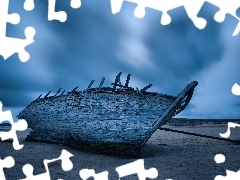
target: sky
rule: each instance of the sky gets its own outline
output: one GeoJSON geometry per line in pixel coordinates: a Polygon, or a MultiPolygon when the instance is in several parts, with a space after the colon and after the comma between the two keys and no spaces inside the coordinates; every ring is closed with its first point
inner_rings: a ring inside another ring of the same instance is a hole
{"type": "Polygon", "coordinates": [[[187,15],[183,7],[178,8],[169,12],[173,22],[166,26],[160,25],[161,12],[147,9],[145,17],[141,19],[136,18],[133,13],[136,5],[129,3],[124,3],[121,11],[117,14],[112,14],[109,0],[98,1],[94,0],[83,1],[80,9],[72,9],[67,1],[60,1],[56,3],[56,10],[63,10],[67,12],[67,19],[64,23],[57,21],[48,21],[47,16],[48,12],[47,5],[47,0],[35,1],[35,10],[27,12],[23,8],[24,0],[14,1],[14,5],[10,0],[9,13],[18,13],[21,17],[21,22],[17,25],[7,24],[7,36],[11,37],[24,38],[24,30],[28,25],[36,29],[35,42],[25,48],[30,54],[30,60],[24,63],[20,62],[16,53],[5,61],[0,55],[0,100],[3,104],[5,110],[11,110],[14,117],[32,101],[41,94],[45,95],[49,90],[53,96],[60,87],[69,92],[78,85],[78,90],[86,89],[91,80],[95,80],[94,86],[98,87],[102,77],[106,78],[104,85],[109,87],[119,72],[123,72],[120,81],[125,82],[127,74],[131,74],[130,86],[140,89],[149,84],[153,84],[149,91],[173,95],[178,95],[187,84],[193,81],[198,81],[198,85],[195,89],[191,102],[185,110],[176,117],[197,118],[240,118],[240,97],[232,95],[231,90],[234,83],[240,84],[240,36],[231,36],[237,23],[233,17],[227,16],[225,22],[219,24],[212,18],[218,9],[210,4],[205,4],[199,13],[199,17],[204,17],[208,22],[206,28],[202,30],[197,29],[187,15]]]}

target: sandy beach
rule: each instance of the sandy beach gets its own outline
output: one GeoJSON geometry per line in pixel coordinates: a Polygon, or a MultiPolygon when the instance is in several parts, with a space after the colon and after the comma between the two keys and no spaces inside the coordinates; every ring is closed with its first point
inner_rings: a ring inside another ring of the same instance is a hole
{"type": "MultiPolygon", "coordinates": [[[[78,172],[83,169],[95,169],[96,173],[106,171],[110,172],[108,178],[112,180],[118,179],[118,175],[114,168],[134,161],[140,159],[144,159],[146,169],[153,167],[158,170],[158,177],[155,179],[172,179],[176,180],[191,179],[214,179],[215,176],[220,175],[226,176],[226,169],[237,172],[240,168],[240,145],[235,145],[234,143],[180,134],[161,130],[157,130],[152,136],[136,157],[119,157],[92,153],[82,152],[66,146],[52,144],[28,142],[23,141],[28,132],[19,133],[19,137],[24,144],[24,148],[18,151],[13,150],[11,143],[7,142],[0,143],[0,155],[1,159],[11,155],[15,160],[15,166],[4,170],[7,180],[24,179],[25,177],[22,171],[22,166],[28,163],[34,167],[34,174],[37,175],[46,172],[43,162],[44,159],[51,159],[59,157],[63,148],[74,155],[71,159],[74,165],[72,170],[68,172],[62,170],[60,161],[55,162],[50,164],[49,167],[51,179],[63,179],[70,180],[81,179],[78,172]],[[215,155],[219,153],[225,155],[226,159],[225,163],[217,164],[214,160],[215,155]]],[[[173,129],[209,135],[219,137],[219,133],[225,133],[227,129],[227,125],[223,124],[219,125],[179,126],[165,126],[173,129]]],[[[240,128],[231,129],[231,134],[230,139],[240,139],[240,128]]],[[[121,180],[129,179],[134,180],[139,178],[136,174],[121,178],[121,180]]]]}

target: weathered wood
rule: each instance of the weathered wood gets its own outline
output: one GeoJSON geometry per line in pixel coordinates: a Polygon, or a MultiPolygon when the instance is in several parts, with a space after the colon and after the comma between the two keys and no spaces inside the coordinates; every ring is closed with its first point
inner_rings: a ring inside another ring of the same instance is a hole
{"type": "Polygon", "coordinates": [[[115,81],[113,84],[112,82],[113,88],[115,90],[117,86],[122,87],[120,79],[120,77],[122,73],[121,71],[117,76],[116,75],[115,81]]]}
{"type": "Polygon", "coordinates": [[[144,98],[142,99],[144,99],[149,103],[150,103],[144,96],[140,90],[139,92],[139,90],[136,86],[136,89],[140,96],[144,98]]]}
{"type": "Polygon", "coordinates": [[[78,142],[82,142],[91,144],[100,143],[113,144],[111,143],[121,144],[123,143],[139,150],[142,146],[160,125],[166,123],[168,119],[174,115],[176,110],[179,108],[181,102],[187,95],[190,90],[192,90],[198,84],[194,82],[189,85],[181,92],[173,103],[171,102],[175,98],[157,93],[147,93],[143,95],[140,91],[128,91],[125,89],[120,88],[116,91],[112,91],[114,88],[104,88],[100,91],[93,91],[93,93],[86,93],[86,90],[59,96],[52,96],[46,99],[41,97],[38,101],[31,102],[24,110],[19,113],[18,118],[21,119],[26,119],[30,128],[33,129],[28,139],[39,141],[57,143],[63,144],[67,140],[72,138],[78,141],[71,142],[72,146],[76,147],[78,142]]]}
{"type": "Polygon", "coordinates": [[[131,75],[132,74],[128,74],[127,77],[125,85],[125,88],[128,88],[129,83],[131,75]]]}
{"type": "MultiPolygon", "coordinates": [[[[198,82],[197,81],[193,81],[193,82],[187,85],[177,97],[165,111],[160,115],[158,120],[154,125],[152,129],[152,132],[154,132],[163,125],[167,123],[175,114],[176,111],[178,107],[181,103],[182,100],[187,96],[188,96],[189,91],[192,91],[198,84],[198,82]]],[[[148,139],[144,139],[146,140],[142,143],[142,145],[145,144],[148,139]]],[[[185,102],[188,104],[190,100],[190,98],[188,102],[185,102]]],[[[150,136],[149,137],[150,139],[150,136]]]]}
{"type": "Polygon", "coordinates": [[[90,89],[95,80],[92,80],[88,86],[87,89],[90,89]]]}
{"type": "Polygon", "coordinates": [[[51,92],[50,90],[44,97],[45,98],[49,97],[48,96],[51,92]]]}
{"type": "Polygon", "coordinates": [[[102,88],[103,84],[105,80],[105,77],[103,77],[99,86],[99,89],[102,88]]]}
{"type": "Polygon", "coordinates": [[[150,84],[144,87],[144,88],[140,90],[140,92],[144,92],[151,87],[152,87],[152,84],[150,84]]]}
{"type": "Polygon", "coordinates": [[[42,95],[41,93],[37,98],[36,100],[40,99],[42,95]]]}
{"type": "MultiPolygon", "coordinates": [[[[161,115],[160,120],[159,126],[161,126],[165,124],[168,120],[167,116],[171,115],[176,109],[179,104],[188,94],[188,92],[195,88],[198,84],[198,82],[197,81],[193,81],[193,82],[186,86],[184,90],[178,95],[176,100],[171,104],[165,112],[161,115]]],[[[189,100],[187,103],[189,103],[190,99],[189,100]]]]}
{"type": "Polygon", "coordinates": [[[65,90],[63,90],[63,93],[62,91],[61,96],[64,94],[65,90]]]}
{"type": "Polygon", "coordinates": [[[59,88],[55,95],[53,96],[57,96],[59,92],[60,92],[62,88],[59,88]]]}
{"type": "Polygon", "coordinates": [[[73,88],[71,92],[75,92],[78,87],[77,85],[75,88],[73,88]]]}

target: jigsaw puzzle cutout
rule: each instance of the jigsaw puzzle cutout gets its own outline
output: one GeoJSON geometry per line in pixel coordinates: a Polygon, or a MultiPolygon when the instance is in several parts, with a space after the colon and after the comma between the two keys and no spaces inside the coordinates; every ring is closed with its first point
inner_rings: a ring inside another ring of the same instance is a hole
{"type": "Polygon", "coordinates": [[[79,172],[79,176],[83,179],[81,180],[86,180],[91,177],[95,178],[93,179],[96,180],[108,180],[108,171],[104,171],[100,173],[96,174],[94,169],[83,169],[79,172]]]}
{"type": "MultiPolygon", "coordinates": [[[[67,19],[67,13],[64,11],[55,11],[56,0],[48,0],[48,19],[49,21],[56,20],[60,21],[61,22],[65,22],[67,19]]],[[[24,7],[25,10],[29,11],[33,10],[35,6],[34,4],[34,0],[25,0],[24,7]]],[[[75,9],[80,8],[81,6],[81,0],[70,0],[70,6],[75,9]]]]}
{"type": "Polygon", "coordinates": [[[240,124],[234,123],[232,122],[228,122],[228,126],[227,124],[228,127],[226,133],[219,133],[220,136],[224,138],[228,138],[230,136],[231,132],[231,128],[240,127],[240,124]]]}
{"type": "Polygon", "coordinates": [[[36,175],[33,175],[33,171],[34,169],[32,165],[30,164],[25,164],[22,169],[24,174],[25,174],[26,178],[21,180],[51,180],[50,176],[49,167],[48,169],[48,164],[61,160],[61,165],[63,170],[65,171],[69,171],[73,168],[73,164],[71,160],[70,161],[70,157],[75,156],[66,150],[64,149],[63,149],[60,156],[57,158],[49,160],[48,159],[44,159],[43,163],[46,170],[46,171],[47,172],[36,175]]]}
{"type": "Polygon", "coordinates": [[[166,1],[152,0],[110,0],[112,12],[114,14],[118,13],[121,10],[123,2],[125,1],[136,4],[138,6],[135,8],[134,15],[138,18],[143,18],[145,15],[145,8],[148,8],[162,12],[162,16],[160,22],[163,25],[167,25],[171,23],[171,16],[167,12],[171,10],[182,6],[184,7],[186,11],[188,16],[192,21],[197,28],[201,29],[205,28],[207,22],[204,18],[200,17],[198,17],[198,14],[204,3],[207,2],[219,8],[219,10],[214,16],[215,21],[219,22],[223,22],[224,21],[227,14],[231,15],[232,16],[237,19],[238,23],[232,35],[235,36],[239,33],[240,29],[240,19],[238,15],[237,14],[237,10],[239,9],[240,5],[240,1],[238,0],[228,0],[230,1],[222,0],[199,0],[195,1],[189,0],[170,0],[166,1]]]}
{"type": "Polygon", "coordinates": [[[225,156],[222,154],[216,154],[214,158],[214,159],[217,164],[224,163],[225,161],[225,156]]]}
{"type": "Polygon", "coordinates": [[[118,171],[119,179],[123,177],[135,174],[139,175],[138,176],[139,180],[146,180],[146,178],[154,179],[158,177],[158,172],[156,168],[151,168],[146,170],[144,166],[144,161],[142,158],[131,163],[117,167],[116,169],[117,173],[118,171]]]}
{"type": "MultiPolygon", "coordinates": [[[[226,176],[218,175],[213,179],[216,180],[225,180],[240,179],[240,170],[239,170],[236,172],[228,170],[226,170],[226,176]]],[[[230,137],[231,132],[230,128],[240,127],[240,124],[235,123],[231,122],[229,122],[227,126],[228,126],[227,131],[227,132],[222,134],[220,133],[219,133],[221,137],[226,138],[230,137]]],[[[214,159],[216,163],[224,163],[225,161],[225,156],[221,154],[217,154],[214,159]]],[[[240,88],[238,84],[236,83],[235,83],[232,88],[232,93],[235,95],[239,95],[240,93],[240,88]]]]}
{"type": "Polygon", "coordinates": [[[240,96],[240,84],[239,86],[236,82],[232,87],[232,89],[231,90],[234,95],[239,96],[240,96]]]}
{"type": "MultiPolygon", "coordinates": [[[[231,122],[228,122],[228,126],[227,124],[228,127],[226,133],[219,133],[221,137],[226,138],[228,138],[230,136],[231,132],[231,128],[240,127],[240,124],[235,123],[231,122]]],[[[234,95],[240,95],[240,86],[236,83],[235,83],[232,88],[232,90],[231,90],[234,95]]]]}
{"type": "MultiPolygon", "coordinates": [[[[11,14],[8,14],[9,4],[9,0],[1,0],[0,3],[0,55],[2,55],[4,59],[5,60],[9,58],[11,56],[16,53],[18,53],[18,56],[21,62],[25,62],[29,60],[30,56],[28,52],[25,49],[26,47],[34,42],[34,37],[36,33],[35,29],[32,27],[26,27],[24,32],[26,39],[22,39],[11,37],[7,37],[6,34],[6,29],[7,23],[13,24],[15,25],[19,24],[21,18],[20,18],[19,14],[15,13],[11,14]]],[[[67,15],[65,11],[62,11],[56,12],[55,9],[56,0],[48,0],[48,19],[49,21],[54,20],[58,20],[61,22],[65,22],[67,18],[67,15]]],[[[33,0],[25,0],[24,4],[24,8],[26,11],[30,11],[34,9],[35,5],[33,0]]],[[[81,7],[81,0],[71,0],[70,2],[70,6],[75,9],[81,7]]]]}
{"type": "Polygon", "coordinates": [[[223,22],[219,22],[215,20],[214,16],[219,12],[219,7],[216,6],[208,2],[205,2],[202,7],[198,14],[198,16],[203,18],[206,20],[207,24],[207,25],[204,31],[208,30],[207,29],[208,27],[209,31],[212,31],[214,29],[222,29],[223,32],[230,35],[233,34],[234,29],[238,26],[239,22],[240,21],[233,16],[229,14],[227,14],[224,16],[224,20],[223,22]]]}
{"type": "Polygon", "coordinates": [[[34,0],[25,0],[24,5],[24,9],[28,11],[30,11],[34,9],[35,5],[34,4],[34,0]]]}
{"type": "MultiPolygon", "coordinates": [[[[56,0],[48,0],[48,19],[49,21],[56,20],[60,21],[61,22],[65,22],[67,19],[67,13],[64,11],[60,11],[56,12],[55,9],[56,0]]],[[[81,6],[81,0],[71,0],[70,2],[70,6],[75,9],[80,8],[81,6]]]]}
{"type": "Polygon", "coordinates": [[[240,31],[240,17],[237,13],[240,7],[240,1],[238,0],[227,0],[229,1],[223,0],[208,0],[208,2],[218,7],[219,7],[220,10],[214,15],[214,18],[217,22],[222,23],[224,20],[225,22],[226,15],[230,15],[234,17],[237,21],[238,19],[238,23],[232,35],[233,36],[237,36],[240,31]]]}
{"type": "Polygon", "coordinates": [[[29,53],[25,51],[25,47],[34,42],[35,30],[33,27],[27,27],[25,30],[25,35],[26,39],[21,39],[10,37],[6,37],[6,27],[7,23],[13,24],[17,25],[20,21],[20,17],[19,14],[15,13],[11,14],[8,14],[9,2],[9,0],[1,0],[0,3],[0,55],[2,55],[4,59],[5,60],[15,53],[18,53],[18,56],[21,62],[26,62],[30,57],[29,53]]]}
{"type": "Polygon", "coordinates": [[[6,168],[10,168],[14,166],[15,165],[15,161],[14,161],[13,157],[9,156],[5,158],[2,160],[0,157],[0,180],[4,180],[6,179],[5,176],[3,169],[6,168]]]}
{"type": "MultiPolygon", "coordinates": [[[[171,17],[168,13],[168,11],[172,10],[179,7],[184,6],[188,15],[189,18],[193,21],[194,25],[200,29],[204,28],[206,24],[206,22],[203,18],[197,17],[198,12],[203,4],[205,2],[201,0],[200,1],[196,1],[176,0],[163,1],[153,0],[125,0],[126,1],[137,4],[137,6],[134,12],[134,15],[138,18],[143,18],[145,15],[145,8],[148,8],[163,12],[161,17],[160,22],[163,25],[167,25],[171,23],[171,17]]],[[[116,0],[111,0],[112,13],[114,14],[118,13],[121,9],[124,0],[119,0],[115,1],[116,0]]]]}
{"type": "Polygon", "coordinates": [[[10,110],[2,112],[2,105],[3,107],[1,100],[0,102],[0,123],[6,121],[8,121],[11,125],[11,130],[6,132],[2,131],[0,131],[0,137],[2,140],[3,141],[8,139],[12,139],[13,141],[13,147],[15,150],[19,150],[23,148],[24,145],[20,145],[19,142],[17,135],[17,131],[25,131],[28,127],[28,126],[27,122],[23,119],[21,119],[16,122],[13,121],[13,119],[12,114],[10,110]]]}
{"type": "MultiPolygon", "coordinates": [[[[240,170],[239,170],[236,172],[228,170],[226,170],[226,176],[218,175],[213,179],[216,180],[229,180],[240,179],[240,170]]],[[[214,159],[217,164],[222,163],[226,162],[225,161],[225,156],[221,154],[216,154],[218,155],[215,155],[214,159]]]]}

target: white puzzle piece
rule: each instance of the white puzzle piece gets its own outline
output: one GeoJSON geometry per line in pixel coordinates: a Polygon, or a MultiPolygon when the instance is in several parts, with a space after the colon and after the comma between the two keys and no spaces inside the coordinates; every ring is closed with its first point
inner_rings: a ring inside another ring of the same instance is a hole
{"type": "Polygon", "coordinates": [[[28,126],[27,122],[23,119],[19,120],[16,122],[13,121],[13,119],[12,114],[10,110],[2,112],[2,103],[0,100],[0,123],[6,121],[8,121],[11,125],[11,130],[6,132],[2,131],[0,131],[0,137],[2,141],[9,140],[7,139],[12,139],[13,141],[13,148],[16,150],[20,150],[25,145],[20,145],[19,142],[16,131],[24,131],[26,130],[28,126]]]}
{"type": "Polygon", "coordinates": [[[8,15],[9,0],[1,0],[0,3],[0,55],[2,55],[4,59],[5,60],[11,56],[15,53],[18,53],[19,58],[21,62],[26,62],[30,57],[29,53],[25,51],[25,47],[34,42],[35,30],[33,27],[27,27],[25,30],[25,35],[26,39],[22,39],[10,37],[6,37],[6,27],[7,23],[14,24],[18,24],[20,21],[20,17],[17,13],[9,14],[8,15]]]}
{"type": "Polygon", "coordinates": [[[0,158],[0,180],[6,180],[5,174],[4,173],[3,168],[10,168],[14,166],[15,165],[15,161],[14,161],[13,157],[9,156],[3,159],[0,158]]]}
{"type": "Polygon", "coordinates": [[[63,149],[60,156],[57,158],[49,160],[47,159],[44,160],[43,163],[46,170],[46,171],[47,172],[36,175],[33,175],[33,171],[34,169],[32,165],[30,164],[25,164],[22,169],[24,174],[25,174],[26,178],[21,180],[51,180],[50,178],[50,174],[49,170],[48,165],[49,164],[56,161],[61,160],[61,165],[63,170],[65,171],[69,171],[73,168],[73,164],[71,160],[69,159],[74,155],[67,151],[68,150],[63,149]]]}
{"type": "MultiPolygon", "coordinates": [[[[219,11],[216,13],[214,17],[215,21],[219,22],[223,22],[225,19],[226,14],[229,14],[235,18],[240,22],[240,18],[236,13],[240,6],[240,0],[231,0],[229,1],[223,0],[172,0],[110,0],[112,12],[114,14],[118,13],[121,9],[124,2],[124,1],[136,4],[136,8],[134,12],[135,17],[142,18],[145,16],[145,9],[148,8],[162,12],[162,16],[160,22],[163,25],[167,25],[171,23],[171,18],[167,11],[169,11],[182,6],[184,7],[188,16],[192,21],[197,28],[201,29],[205,28],[207,22],[204,18],[198,17],[198,14],[202,7],[205,2],[208,2],[213,5],[218,7],[219,11]]],[[[238,24],[234,31],[232,35],[235,36],[239,33],[240,29],[240,23],[238,23],[238,24]]]]}

